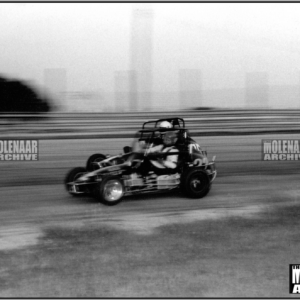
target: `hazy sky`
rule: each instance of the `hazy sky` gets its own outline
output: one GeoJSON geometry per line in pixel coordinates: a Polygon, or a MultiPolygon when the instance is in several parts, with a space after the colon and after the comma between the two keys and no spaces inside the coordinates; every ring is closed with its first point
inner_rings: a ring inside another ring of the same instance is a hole
{"type": "Polygon", "coordinates": [[[155,91],[178,91],[178,69],[183,68],[201,68],[203,81],[202,89],[227,88],[244,88],[246,72],[268,72],[270,85],[300,85],[300,4],[284,3],[142,3],[34,3],[16,4],[0,3],[0,43],[1,47],[0,66],[0,73],[12,77],[34,80],[39,86],[43,86],[43,72],[45,68],[63,68],[67,69],[68,91],[93,90],[103,89],[111,92],[114,87],[114,72],[130,69],[130,50],[132,11],[138,8],[151,8],[154,14],[153,31],[153,78],[155,91]]]}

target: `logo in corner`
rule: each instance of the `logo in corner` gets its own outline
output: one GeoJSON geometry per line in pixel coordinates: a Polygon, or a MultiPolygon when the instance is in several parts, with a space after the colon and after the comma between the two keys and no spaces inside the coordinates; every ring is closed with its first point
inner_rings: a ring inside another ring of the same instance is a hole
{"type": "Polygon", "coordinates": [[[289,267],[290,267],[289,274],[290,275],[289,278],[290,286],[289,290],[290,294],[300,294],[300,264],[290,264],[289,267]]]}

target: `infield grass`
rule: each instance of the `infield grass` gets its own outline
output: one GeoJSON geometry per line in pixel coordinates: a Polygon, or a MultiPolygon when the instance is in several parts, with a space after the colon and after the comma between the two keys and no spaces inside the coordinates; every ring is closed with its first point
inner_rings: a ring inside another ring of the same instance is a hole
{"type": "Polygon", "coordinates": [[[147,235],[136,234],[129,231],[118,230],[107,227],[98,228],[64,229],[57,227],[49,228],[40,240],[38,245],[11,251],[1,251],[0,262],[0,297],[82,297],[86,298],[129,297],[248,297],[289,297],[289,264],[299,263],[299,252],[300,246],[298,235],[300,206],[289,206],[273,211],[265,211],[255,218],[247,219],[241,217],[223,218],[219,220],[198,221],[193,223],[168,225],[158,228],[153,234],[147,235]]]}

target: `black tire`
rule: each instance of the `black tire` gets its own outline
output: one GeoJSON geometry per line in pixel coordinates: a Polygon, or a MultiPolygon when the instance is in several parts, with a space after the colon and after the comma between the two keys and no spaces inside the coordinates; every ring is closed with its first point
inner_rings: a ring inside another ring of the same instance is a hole
{"type": "Polygon", "coordinates": [[[105,158],[106,160],[106,156],[102,154],[95,154],[91,155],[87,161],[86,166],[87,171],[91,172],[92,171],[96,170],[97,168],[97,166],[92,163],[95,162],[100,162],[104,160],[105,158]]]}
{"type": "Polygon", "coordinates": [[[64,183],[66,190],[72,195],[76,196],[76,194],[74,194],[70,193],[68,187],[67,183],[72,182],[74,181],[84,173],[88,172],[87,171],[84,167],[76,167],[72,169],[67,173],[67,174],[65,178],[64,183]]]}
{"type": "Polygon", "coordinates": [[[192,168],[183,173],[183,174],[181,178],[181,188],[184,194],[191,198],[201,198],[205,196],[206,196],[210,189],[211,185],[211,183],[208,174],[203,170],[196,168],[192,168]]]}
{"type": "Polygon", "coordinates": [[[124,147],[123,148],[124,155],[125,154],[132,152],[132,147],[128,146],[126,146],[124,147]]]}
{"type": "Polygon", "coordinates": [[[104,180],[95,187],[94,195],[100,202],[106,205],[111,206],[115,205],[121,202],[124,192],[124,186],[122,181],[119,177],[115,176],[109,176],[105,178],[104,179],[104,180]],[[110,194],[112,187],[116,187],[115,193],[114,195],[110,194]]]}

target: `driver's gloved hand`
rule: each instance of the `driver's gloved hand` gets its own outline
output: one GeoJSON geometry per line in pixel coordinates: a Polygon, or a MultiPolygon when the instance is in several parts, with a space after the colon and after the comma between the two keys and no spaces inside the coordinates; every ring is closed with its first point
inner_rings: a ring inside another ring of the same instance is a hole
{"type": "Polygon", "coordinates": [[[165,159],[166,156],[163,154],[157,154],[157,159],[161,160],[165,159]]]}
{"type": "Polygon", "coordinates": [[[150,159],[156,159],[157,158],[157,154],[155,153],[150,153],[146,156],[150,159]]]}
{"type": "Polygon", "coordinates": [[[126,153],[124,154],[132,152],[132,147],[126,146],[123,148],[123,152],[126,153]]]}
{"type": "Polygon", "coordinates": [[[150,153],[148,156],[149,159],[157,160],[161,160],[165,159],[165,156],[163,154],[159,153],[150,153]]]}

